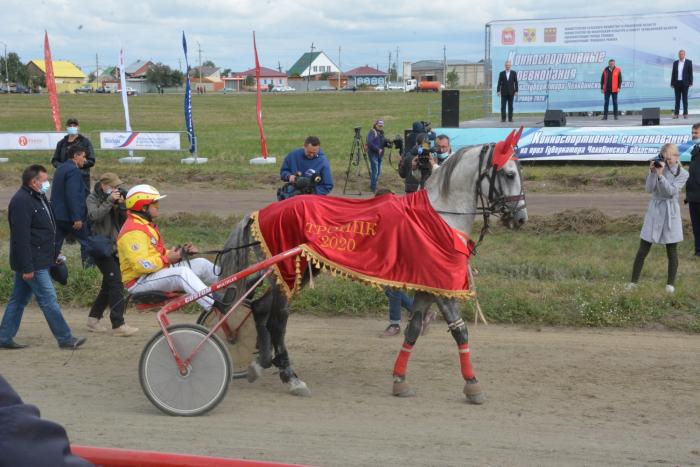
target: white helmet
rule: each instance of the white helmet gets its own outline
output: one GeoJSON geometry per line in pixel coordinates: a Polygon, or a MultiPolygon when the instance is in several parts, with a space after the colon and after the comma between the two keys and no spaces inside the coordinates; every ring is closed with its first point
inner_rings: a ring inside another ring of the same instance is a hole
{"type": "Polygon", "coordinates": [[[125,205],[127,209],[135,211],[141,211],[146,206],[150,205],[150,204],[166,197],[168,195],[161,195],[158,190],[152,186],[145,184],[141,184],[133,187],[128,191],[125,201],[125,205]]]}

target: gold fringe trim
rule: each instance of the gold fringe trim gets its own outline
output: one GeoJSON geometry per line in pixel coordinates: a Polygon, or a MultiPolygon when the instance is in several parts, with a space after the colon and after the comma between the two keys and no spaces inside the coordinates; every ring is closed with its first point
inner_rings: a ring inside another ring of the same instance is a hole
{"type": "MultiPolygon", "coordinates": [[[[291,290],[282,278],[282,274],[277,264],[273,265],[273,271],[277,282],[290,300],[301,288],[302,275],[300,263],[300,256],[315,267],[327,271],[334,277],[340,277],[359,282],[379,290],[385,287],[425,292],[444,297],[466,300],[472,299],[477,294],[472,290],[450,290],[434,288],[418,284],[409,284],[387,280],[365,275],[329,260],[322,256],[305,244],[301,244],[302,251],[300,255],[295,258],[295,277],[294,286],[291,290]]],[[[267,259],[273,256],[270,251],[260,229],[258,211],[251,214],[253,222],[251,228],[255,240],[260,242],[261,247],[267,259]]]]}

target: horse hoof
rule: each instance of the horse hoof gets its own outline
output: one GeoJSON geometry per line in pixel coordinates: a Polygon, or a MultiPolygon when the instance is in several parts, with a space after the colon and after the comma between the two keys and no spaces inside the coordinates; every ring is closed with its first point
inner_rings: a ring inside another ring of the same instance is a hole
{"type": "Polygon", "coordinates": [[[412,397],[416,396],[415,391],[404,381],[400,382],[396,382],[393,384],[393,388],[392,392],[394,396],[399,397],[412,397]]]}
{"type": "Polygon", "coordinates": [[[306,383],[298,379],[294,379],[289,382],[289,392],[293,395],[303,397],[310,397],[311,393],[306,383]]]}
{"type": "Polygon", "coordinates": [[[262,374],[263,370],[262,366],[255,361],[253,361],[248,367],[246,376],[249,383],[252,383],[258,379],[262,374]]]}
{"type": "Polygon", "coordinates": [[[475,381],[472,383],[466,382],[463,391],[469,403],[478,405],[483,404],[486,400],[486,398],[480,387],[479,383],[475,381]]]}

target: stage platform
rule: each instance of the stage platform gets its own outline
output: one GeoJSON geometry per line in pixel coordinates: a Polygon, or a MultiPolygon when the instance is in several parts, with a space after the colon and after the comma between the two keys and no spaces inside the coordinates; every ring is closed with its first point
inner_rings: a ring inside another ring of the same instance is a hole
{"type": "MultiPolygon", "coordinates": [[[[618,120],[614,120],[612,116],[608,116],[608,120],[602,120],[602,116],[566,116],[566,127],[582,128],[583,127],[627,127],[642,126],[642,118],[640,113],[635,114],[618,116],[618,120]]],[[[460,122],[459,128],[519,128],[521,125],[527,128],[544,127],[544,120],[543,115],[535,116],[520,116],[514,115],[514,122],[501,122],[499,116],[488,117],[460,122]]],[[[674,120],[670,115],[661,115],[660,126],[691,125],[700,121],[700,115],[689,115],[688,119],[679,118],[674,120]]]]}

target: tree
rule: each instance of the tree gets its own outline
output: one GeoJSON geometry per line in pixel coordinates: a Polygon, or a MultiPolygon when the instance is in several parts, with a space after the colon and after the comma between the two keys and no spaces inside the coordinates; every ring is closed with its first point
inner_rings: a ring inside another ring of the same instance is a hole
{"type": "Polygon", "coordinates": [[[447,86],[450,88],[455,88],[458,86],[459,82],[459,77],[456,71],[452,70],[452,71],[448,72],[446,78],[447,82],[447,86]]]}
{"type": "Polygon", "coordinates": [[[255,85],[255,80],[253,76],[251,75],[247,75],[249,76],[246,76],[244,83],[245,86],[249,86],[250,87],[255,85]]]}
{"type": "Polygon", "coordinates": [[[391,82],[396,82],[398,79],[396,64],[392,64],[389,70],[388,76],[388,80],[391,82]]]}
{"type": "Polygon", "coordinates": [[[207,60],[202,63],[202,67],[212,67],[216,68],[216,66],[214,62],[210,60],[207,60]]]}
{"type": "Polygon", "coordinates": [[[320,75],[320,80],[327,80],[331,77],[331,73],[329,72],[325,72],[320,75]]]}
{"type": "Polygon", "coordinates": [[[146,81],[156,86],[162,87],[181,86],[183,79],[183,74],[178,70],[173,70],[168,66],[161,63],[157,63],[146,72],[146,81]]]}
{"type": "Polygon", "coordinates": [[[221,76],[223,77],[227,77],[231,75],[232,71],[230,68],[226,68],[221,72],[221,76]]]}
{"type": "Polygon", "coordinates": [[[4,56],[0,57],[0,81],[4,84],[8,79],[6,75],[6,70],[9,75],[9,81],[18,84],[27,85],[29,80],[29,75],[26,66],[22,63],[18,54],[11,52],[7,56],[7,68],[6,65],[4,56]]]}

